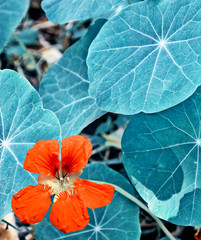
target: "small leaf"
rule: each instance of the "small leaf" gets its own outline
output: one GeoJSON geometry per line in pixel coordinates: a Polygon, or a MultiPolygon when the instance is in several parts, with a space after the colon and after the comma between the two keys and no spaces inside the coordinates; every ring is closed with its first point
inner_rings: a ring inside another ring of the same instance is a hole
{"type": "Polygon", "coordinates": [[[64,138],[68,136],[77,134],[86,126],[92,122],[96,119],[102,116],[105,112],[99,109],[92,98],[88,94],[88,90],[89,84],[87,72],[86,59],[88,48],[92,41],[94,39],[102,25],[104,24],[105,20],[98,20],[89,30],[85,37],[76,43],[70,48],[66,51],[60,60],[47,71],[42,81],[39,91],[44,103],[44,107],[51,110],[55,112],[61,124],[62,130],[62,137],[64,138]]]}
{"type": "Polygon", "coordinates": [[[21,57],[25,54],[26,54],[25,48],[24,50],[20,45],[12,45],[14,46],[10,46],[6,47],[5,52],[6,56],[8,57],[17,56],[21,57]]]}
{"type": "Polygon", "coordinates": [[[14,194],[27,185],[33,185],[37,184],[37,174],[30,173],[23,168],[23,164],[28,150],[32,148],[33,144],[40,140],[46,140],[54,138],[60,140],[60,126],[55,114],[48,110],[44,110],[42,106],[42,102],[38,94],[28,81],[15,72],[10,70],[0,71],[0,146],[0,220],[11,211],[11,199],[14,194]]]}
{"type": "Polygon", "coordinates": [[[23,17],[23,15],[26,11],[28,7],[29,1],[27,0],[22,0],[18,1],[14,0],[0,0],[0,53],[2,50],[4,45],[6,44],[15,28],[16,28],[22,19],[23,17]]]}
{"type": "MultiPolygon", "coordinates": [[[[138,208],[135,204],[117,192],[115,192],[112,202],[108,206],[92,210],[88,209],[90,217],[90,221],[87,227],[81,231],[78,231],[74,233],[64,234],[50,224],[49,217],[49,213],[45,216],[44,220],[36,225],[36,238],[39,240],[51,239],[54,240],[59,239],[82,240],[87,239],[94,240],[103,239],[116,240],[120,240],[124,239],[131,240],[135,239],[136,240],[140,239],[139,213],[138,208]]],[[[121,187],[125,190],[134,195],[135,194],[134,190],[127,180],[120,174],[102,164],[95,163],[87,166],[84,170],[84,172],[81,176],[81,178],[99,181],[104,181],[110,183],[115,184],[121,187]]]]}
{"type": "Polygon", "coordinates": [[[104,145],[106,140],[102,137],[100,136],[92,135],[90,135],[86,137],[90,140],[91,144],[92,142],[93,147],[98,147],[96,146],[104,145]]]}
{"type": "Polygon", "coordinates": [[[122,141],[123,157],[123,164],[133,184],[143,199],[147,202],[150,209],[154,214],[164,219],[179,225],[201,226],[201,214],[200,210],[201,200],[201,173],[200,162],[201,154],[200,155],[201,146],[201,87],[191,97],[181,104],[157,114],[147,114],[141,113],[133,116],[125,131],[122,141]]]}
{"type": "Polygon", "coordinates": [[[163,1],[149,1],[145,1],[131,5],[121,11],[115,16],[109,19],[89,48],[89,53],[87,62],[89,70],[89,78],[90,82],[89,95],[95,99],[98,106],[104,110],[124,114],[135,114],[140,112],[153,113],[166,109],[179,103],[186,99],[193,94],[196,89],[201,83],[201,52],[200,48],[201,40],[201,0],[187,0],[183,1],[173,0],[165,0],[163,1]]]}
{"type": "Polygon", "coordinates": [[[35,43],[38,39],[37,31],[33,29],[29,28],[28,29],[24,29],[17,34],[16,35],[25,45],[26,43],[26,45],[35,43]]]}
{"type": "Polygon", "coordinates": [[[116,121],[115,119],[115,123],[118,127],[122,127],[126,125],[129,121],[131,117],[132,116],[126,115],[118,115],[116,121]]]}
{"type": "Polygon", "coordinates": [[[96,129],[95,133],[96,135],[105,133],[109,131],[111,127],[112,120],[111,116],[108,116],[106,121],[101,123],[96,129]]]}
{"type": "MultiPolygon", "coordinates": [[[[46,14],[48,18],[49,19],[53,22],[54,22],[62,24],[66,23],[70,21],[85,19],[94,18],[100,17],[107,12],[114,9],[118,9],[118,7],[123,8],[121,7],[126,6],[129,4],[129,0],[104,0],[100,1],[94,0],[78,0],[74,1],[70,0],[43,0],[42,3],[42,7],[46,14]]],[[[132,2],[135,2],[140,0],[132,0],[132,2]]]]}

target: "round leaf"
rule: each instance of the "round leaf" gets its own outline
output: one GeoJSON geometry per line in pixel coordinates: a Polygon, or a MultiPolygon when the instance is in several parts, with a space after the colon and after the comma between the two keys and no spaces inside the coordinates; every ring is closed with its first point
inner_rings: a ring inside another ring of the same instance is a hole
{"type": "Polygon", "coordinates": [[[99,109],[96,104],[94,99],[93,99],[88,95],[88,91],[89,83],[87,72],[86,60],[88,48],[102,26],[105,22],[105,20],[98,20],[89,30],[87,34],[81,40],[76,43],[64,53],[61,59],[47,71],[43,79],[40,87],[39,92],[42,97],[44,103],[44,107],[51,110],[55,112],[60,122],[62,129],[62,137],[65,138],[65,137],[77,134],[86,126],[88,125],[96,119],[102,116],[105,112],[99,109]]]}
{"type": "Polygon", "coordinates": [[[0,219],[11,211],[11,199],[14,194],[27,185],[37,185],[37,174],[30,173],[23,168],[23,164],[28,150],[39,140],[46,140],[54,138],[60,140],[60,125],[54,113],[48,110],[44,110],[42,106],[42,102],[38,94],[28,81],[15,72],[10,70],[0,71],[0,146],[0,219]]]}
{"type": "Polygon", "coordinates": [[[88,61],[90,85],[89,90],[89,95],[95,99],[98,106],[104,110],[124,114],[135,114],[140,112],[153,113],[163,110],[175,105],[188,98],[196,89],[201,83],[201,20],[201,0],[186,0],[182,1],[174,0],[164,0],[162,1],[146,1],[134,4],[124,9],[118,14],[110,19],[103,27],[89,49],[88,61]]]}
{"type": "Polygon", "coordinates": [[[123,136],[122,142],[123,156],[123,164],[133,184],[143,199],[147,202],[150,209],[154,214],[164,219],[179,225],[201,226],[201,214],[200,210],[201,200],[201,170],[200,165],[201,135],[201,88],[199,88],[193,96],[184,102],[172,108],[159,113],[146,115],[142,113],[133,116],[131,121],[127,127],[123,136]]]}

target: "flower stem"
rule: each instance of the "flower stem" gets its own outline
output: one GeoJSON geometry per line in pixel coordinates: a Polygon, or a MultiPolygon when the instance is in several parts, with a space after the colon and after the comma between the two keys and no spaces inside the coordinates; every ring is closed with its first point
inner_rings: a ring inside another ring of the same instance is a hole
{"type": "Polygon", "coordinates": [[[118,192],[124,196],[132,201],[145,211],[156,221],[158,225],[170,240],[177,240],[174,237],[165,226],[162,221],[151,212],[147,206],[137,199],[137,198],[130,194],[120,187],[116,185],[109,183],[98,181],[92,181],[101,184],[109,184],[113,186],[117,192],[118,192]]]}
{"type": "Polygon", "coordinates": [[[34,233],[31,231],[26,227],[22,227],[18,228],[13,225],[5,220],[3,218],[2,221],[3,222],[10,226],[16,230],[19,231],[24,230],[24,229],[32,235],[34,236],[34,233]]]}

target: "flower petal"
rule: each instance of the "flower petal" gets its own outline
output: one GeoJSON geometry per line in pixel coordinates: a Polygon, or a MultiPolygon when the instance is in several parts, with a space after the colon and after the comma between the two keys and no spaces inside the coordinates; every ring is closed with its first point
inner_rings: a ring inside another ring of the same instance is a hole
{"type": "Polygon", "coordinates": [[[51,188],[46,185],[39,185],[37,186],[28,186],[22,189],[17,193],[13,196],[11,203],[12,208],[16,215],[17,215],[21,222],[31,224],[40,222],[43,219],[51,204],[51,200],[50,195],[51,197],[51,191],[50,193],[51,188]]]}
{"type": "Polygon", "coordinates": [[[62,191],[58,196],[56,196],[57,201],[53,204],[50,215],[50,222],[57,228],[64,233],[74,232],[85,228],[87,225],[89,221],[89,217],[87,209],[84,205],[83,201],[78,197],[80,196],[73,195],[75,194],[69,195],[66,191],[62,191]]]}
{"type": "Polygon", "coordinates": [[[68,177],[70,182],[72,183],[82,175],[83,171],[81,170],[79,170],[79,171],[71,173],[67,175],[68,177]]]}
{"type": "Polygon", "coordinates": [[[53,139],[51,140],[42,140],[37,142],[27,153],[25,161],[23,167],[28,171],[35,173],[40,173],[41,175],[54,176],[55,176],[56,172],[59,171],[59,163],[60,165],[59,156],[59,143],[57,140],[53,139]]]}
{"type": "Polygon", "coordinates": [[[90,141],[85,137],[76,135],[77,136],[72,136],[67,138],[62,141],[62,147],[61,151],[62,161],[62,169],[66,171],[69,174],[78,171],[82,169],[86,166],[88,162],[88,158],[91,156],[92,150],[92,145],[90,141]]]}
{"type": "Polygon", "coordinates": [[[83,201],[86,207],[93,209],[105,206],[109,204],[112,200],[114,192],[114,187],[108,184],[99,184],[83,179],[77,179],[74,184],[75,190],[83,201]]]}

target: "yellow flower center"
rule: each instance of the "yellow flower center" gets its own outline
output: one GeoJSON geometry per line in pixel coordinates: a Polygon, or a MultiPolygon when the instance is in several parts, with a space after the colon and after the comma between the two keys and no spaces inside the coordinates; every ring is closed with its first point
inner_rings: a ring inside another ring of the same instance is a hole
{"type": "Polygon", "coordinates": [[[51,194],[54,195],[54,194],[56,195],[54,201],[56,200],[60,192],[65,191],[67,191],[70,196],[73,193],[74,189],[73,182],[82,174],[82,170],[72,173],[69,174],[64,171],[58,171],[55,177],[51,176],[43,176],[41,175],[38,180],[38,183],[47,185],[51,187],[51,194]]]}

